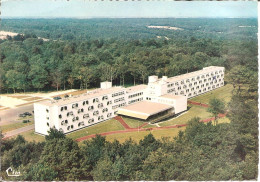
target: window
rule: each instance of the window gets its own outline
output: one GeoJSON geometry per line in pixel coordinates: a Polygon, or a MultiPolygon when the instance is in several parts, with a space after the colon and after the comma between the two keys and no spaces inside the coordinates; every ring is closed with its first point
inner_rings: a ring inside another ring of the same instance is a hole
{"type": "Polygon", "coordinates": [[[66,125],[68,122],[68,120],[65,120],[66,125]]]}
{"type": "Polygon", "coordinates": [[[103,107],[103,103],[99,103],[101,104],[98,104],[98,108],[99,108],[103,107]]]}
{"type": "Polygon", "coordinates": [[[98,119],[99,120],[101,120],[105,118],[103,116],[99,116],[98,119]]]}
{"type": "Polygon", "coordinates": [[[62,117],[61,113],[59,116],[60,120],[62,117]]]}
{"type": "Polygon", "coordinates": [[[67,106],[64,106],[64,110],[67,110],[67,106]]]}
{"type": "Polygon", "coordinates": [[[46,112],[49,113],[49,111],[50,110],[46,109],[46,112]]]}
{"type": "Polygon", "coordinates": [[[108,101],[107,104],[108,105],[112,104],[112,101],[108,101]]]}
{"type": "Polygon", "coordinates": [[[92,119],[90,119],[89,118],[88,123],[93,123],[94,121],[93,117],[92,119]]]}
{"type": "Polygon", "coordinates": [[[98,115],[99,113],[99,111],[94,111],[93,115],[98,115]]]}
{"type": "Polygon", "coordinates": [[[70,128],[70,126],[68,126],[67,129],[68,131],[70,128]]]}
{"type": "Polygon", "coordinates": [[[108,96],[104,96],[103,95],[102,100],[107,100],[108,98],[108,96]]]}
{"type": "Polygon", "coordinates": [[[107,116],[108,117],[112,116],[112,113],[108,113],[107,116]]]}
{"type": "Polygon", "coordinates": [[[89,106],[88,108],[88,112],[89,111],[94,109],[94,106],[89,106]]]}
{"type": "Polygon", "coordinates": [[[71,125],[71,129],[73,129],[73,125],[71,125]]]}
{"type": "Polygon", "coordinates": [[[78,109],[78,113],[84,112],[84,111],[83,107],[82,109],[78,109]]]}
{"type": "Polygon", "coordinates": [[[49,123],[47,121],[47,125],[49,128],[49,123]]]}
{"type": "Polygon", "coordinates": [[[63,111],[63,107],[62,106],[60,110],[63,111]]]}
{"type": "Polygon", "coordinates": [[[88,118],[89,116],[89,114],[85,114],[84,113],[83,118],[88,118]]]}
{"type": "Polygon", "coordinates": [[[72,108],[74,108],[78,107],[78,103],[74,104],[72,104],[72,108]]]}
{"type": "Polygon", "coordinates": [[[46,117],[47,120],[49,120],[49,117],[46,117]]]}

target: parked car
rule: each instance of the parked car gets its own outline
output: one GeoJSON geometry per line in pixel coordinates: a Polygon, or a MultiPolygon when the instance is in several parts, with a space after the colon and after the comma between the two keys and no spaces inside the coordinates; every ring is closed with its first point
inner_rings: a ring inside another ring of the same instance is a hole
{"type": "Polygon", "coordinates": [[[18,117],[25,117],[27,116],[23,113],[18,115],[20,116],[18,117]]]}
{"type": "Polygon", "coordinates": [[[25,112],[24,115],[28,116],[32,116],[32,114],[28,112],[25,112]]]}
{"type": "Polygon", "coordinates": [[[62,98],[59,96],[52,98],[55,100],[60,100],[62,98]]]}
{"type": "Polygon", "coordinates": [[[32,116],[32,114],[28,112],[23,112],[25,113],[19,114],[19,118],[20,117],[32,116]]]}

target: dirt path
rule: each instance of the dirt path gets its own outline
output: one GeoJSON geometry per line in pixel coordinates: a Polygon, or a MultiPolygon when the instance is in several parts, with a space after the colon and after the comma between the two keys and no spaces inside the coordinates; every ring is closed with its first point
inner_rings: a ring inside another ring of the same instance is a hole
{"type": "Polygon", "coordinates": [[[141,128],[147,125],[149,123],[145,123],[140,126],[138,127],[141,128]]]}
{"type": "Polygon", "coordinates": [[[192,101],[188,101],[188,104],[196,105],[208,108],[209,106],[209,105],[197,102],[192,101]]]}
{"type": "Polygon", "coordinates": [[[133,128],[129,127],[127,123],[123,120],[121,116],[117,116],[113,119],[115,119],[120,122],[122,126],[126,129],[131,129],[133,128]]]}
{"type": "Polygon", "coordinates": [[[14,130],[4,133],[2,134],[4,135],[3,139],[7,139],[8,138],[19,134],[30,130],[34,129],[34,125],[35,124],[24,127],[14,130]]]}
{"type": "MultiPolygon", "coordinates": [[[[97,135],[105,136],[114,134],[125,133],[140,131],[142,132],[143,131],[162,130],[172,128],[178,128],[182,127],[187,126],[187,124],[173,125],[161,127],[149,128],[141,128],[144,126],[148,124],[149,123],[145,123],[138,128],[130,128],[121,117],[118,116],[114,118],[114,119],[118,120],[125,128],[126,130],[112,131],[108,132],[100,133],[97,135]],[[127,125],[128,126],[128,130],[126,127],[127,125]]],[[[97,134],[93,134],[91,135],[86,136],[76,139],[77,142],[79,142],[87,139],[96,137],[97,134]]],[[[214,120],[214,117],[210,118],[209,118],[202,120],[200,121],[202,122],[208,122],[214,120]]],[[[223,114],[219,114],[219,116],[220,118],[225,117],[227,113],[223,114]]]]}

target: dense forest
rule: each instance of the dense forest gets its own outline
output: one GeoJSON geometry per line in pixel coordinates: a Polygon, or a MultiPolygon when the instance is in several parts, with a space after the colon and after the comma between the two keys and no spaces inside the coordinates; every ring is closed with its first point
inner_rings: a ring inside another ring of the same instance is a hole
{"type": "Polygon", "coordinates": [[[58,89],[99,87],[99,81],[110,80],[117,85],[142,83],[147,81],[147,76],[154,74],[160,76],[164,75],[173,76],[197,70],[203,67],[213,65],[225,66],[226,70],[225,81],[234,86],[233,97],[226,107],[231,123],[209,124],[201,123],[199,117],[190,120],[185,131],[179,133],[177,137],[156,140],[151,133],[138,143],[129,140],[123,143],[117,141],[109,142],[103,137],[99,136],[85,142],[81,145],[53,129],[44,142],[38,143],[25,141],[23,137],[19,136],[15,139],[1,140],[1,175],[7,180],[5,170],[10,166],[21,171],[22,176],[13,178],[12,180],[147,180],[248,180],[257,178],[258,170],[258,97],[257,26],[257,19],[118,19],[110,19],[76,20],[70,19],[42,20],[22,20],[3,20],[3,30],[21,33],[0,42],[0,85],[1,93],[58,89]],[[175,31],[145,28],[149,25],[160,25],[181,27],[184,31],[175,31]],[[48,42],[36,37],[49,38],[48,42]],[[252,26],[248,28],[241,28],[237,26],[252,26]],[[197,31],[200,25],[203,31],[197,31]]]}
{"type": "Polygon", "coordinates": [[[239,32],[237,25],[253,26],[257,23],[255,19],[208,19],[197,20],[189,19],[166,19],[151,20],[135,19],[125,20],[119,19],[76,20],[32,20],[3,20],[2,29],[10,31],[16,31],[19,33],[25,33],[0,41],[0,93],[23,91],[30,91],[72,88],[81,88],[98,87],[100,81],[108,80],[112,81],[116,85],[133,84],[146,82],[149,75],[161,75],[173,76],[197,70],[210,65],[214,65],[225,66],[227,70],[238,65],[248,66],[250,71],[257,72],[257,39],[255,31],[257,27],[241,28],[239,32]],[[152,31],[145,26],[150,24],[155,25],[172,25],[184,28],[190,27],[188,31],[181,31],[154,29],[152,31]],[[213,35],[207,36],[207,34],[214,29],[220,31],[226,31],[222,37],[214,36],[219,33],[209,33],[213,35]],[[195,27],[199,27],[204,24],[203,38],[196,32],[195,27]],[[36,37],[49,38],[64,38],[61,40],[53,40],[45,41],[36,37]],[[70,39],[66,38],[68,32],[75,36],[70,39]],[[170,38],[156,38],[155,35],[163,35],[170,38]],[[127,30],[123,25],[132,27],[132,30],[127,30]],[[110,30],[111,27],[116,28],[118,31],[110,30]],[[138,40],[139,35],[144,37],[138,40]],[[242,34],[244,38],[238,39],[242,34]],[[116,37],[121,35],[121,40],[116,37]],[[59,34],[62,37],[55,37],[59,34]],[[86,38],[87,34],[91,38],[86,38]],[[102,35],[106,35],[103,40],[102,35]],[[47,36],[46,33],[53,36],[47,36]],[[143,35],[144,32],[147,36],[143,35]],[[239,33],[231,32],[235,31],[239,33]]]}

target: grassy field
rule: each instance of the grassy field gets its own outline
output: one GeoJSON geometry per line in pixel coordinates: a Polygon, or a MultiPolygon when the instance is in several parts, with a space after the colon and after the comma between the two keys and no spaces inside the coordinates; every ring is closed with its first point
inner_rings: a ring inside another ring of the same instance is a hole
{"type": "Polygon", "coordinates": [[[94,125],[90,127],[85,128],[81,130],[68,134],[67,137],[69,137],[73,139],[76,139],[85,136],[93,134],[96,134],[111,131],[124,130],[124,127],[116,120],[112,119],[107,121],[106,121],[96,125],[94,125]]]}
{"type": "MultiPolygon", "coordinates": [[[[29,130],[31,131],[27,131],[20,134],[21,135],[26,139],[24,140],[31,142],[35,141],[36,142],[40,142],[45,141],[45,137],[34,133],[35,131],[33,130],[29,130]]],[[[14,136],[11,138],[15,138],[18,136],[14,136]]]]}
{"type": "Polygon", "coordinates": [[[221,99],[226,103],[228,103],[231,99],[233,87],[231,84],[228,84],[224,86],[212,91],[196,97],[190,99],[191,101],[200,102],[206,104],[208,104],[210,100],[211,99],[215,97],[219,99],[221,99]]]}
{"type": "Polygon", "coordinates": [[[141,128],[153,128],[158,126],[155,125],[148,124],[143,127],[141,128]]]}
{"type": "Polygon", "coordinates": [[[223,118],[218,119],[218,124],[223,123],[230,123],[230,122],[229,118],[225,117],[223,118]]]}
{"type": "Polygon", "coordinates": [[[0,126],[0,128],[2,132],[2,133],[6,133],[6,132],[14,130],[20,128],[30,125],[34,124],[34,121],[32,121],[28,123],[21,123],[23,122],[9,124],[7,125],[0,126]]]}
{"type": "Polygon", "coordinates": [[[145,122],[139,120],[126,117],[122,117],[123,119],[128,125],[129,126],[132,128],[136,128],[139,127],[145,123],[145,122]]]}
{"type": "Polygon", "coordinates": [[[184,130],[185,130],[185,127],[181,127],[183,128],[174,128],[161,130],[149,131],[143,131],[137,132],[125,133],[110,135],[106,136],[107,141],[111,141],[111,142],[115,140],[115,139],[122,143],[130,138],[132,138],[135,142],[139,142],[142,139],[147,135],[150,133],[152,133],[156,139],[161,139],[163,137],[173,137],[177,135],[179,131],[184,130]]]}
{"type": "Polygon", "coordinates": [[[167,121],[161,122],[158,124],[161,126],[167,126],[177,124],[185,124],[191,119],[195,117],[200,117],[201,119],[205,119],[211,117],[212,117],[210,113],[206,111],[208,109],[200,106],[191,105],[191,108],[186,112],[175,118],[171,119],[167,121]]]}

